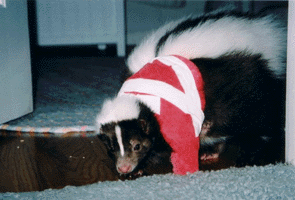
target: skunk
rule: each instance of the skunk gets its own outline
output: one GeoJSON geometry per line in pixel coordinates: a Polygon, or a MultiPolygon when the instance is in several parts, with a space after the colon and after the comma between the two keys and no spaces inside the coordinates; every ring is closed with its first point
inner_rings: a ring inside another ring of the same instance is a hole
{"type": "MultiPolygon", "coordinates": [[[[205,104],[203,121],[200,132],[200,147],[199,151],[200,169],[209,161],[221,159],[227,160],[231,166],[241,167],[248,165],[263,165],[284,161],[285,90],[286,28],[273,16],[258,16],[230,11],[218,11],[195,17],[191,16],[166,24],[146,37],[141,44],[136,47],[127,59],[127,65],[130,75],[137,73],[148,63],[156,58],[171,55],[180,56],[193,62],[201,73],[204,83],[205,104]]],[[[106,101],[96,119],[96,131],[100,138],[104,141],[116,163],[117,171],[121,174],[147,174],[171,172],[173,167],[170,158],[173,151],[162,135],[161,128],[153,110],[149,105],[137,98],[118,96],[113,99],[106,101]]],[[[172,125],[177,121],[171,121],[172,125]]]]}
{"type": "Polygon", "coordinates": [[[172,172],[172,166],[170,161],[171,149],[161,134],[159,124],[150,108],[135,98],[123,96],[105,102],[101,112],[96,119],[97,123],[97,128],[100,137],[106,144],[109,154],[116,162],[116,169],[121,174],[128,174],[134,171],[131,178],[133,178],[139,175],[145,175],[158,174],[172,172]]]}

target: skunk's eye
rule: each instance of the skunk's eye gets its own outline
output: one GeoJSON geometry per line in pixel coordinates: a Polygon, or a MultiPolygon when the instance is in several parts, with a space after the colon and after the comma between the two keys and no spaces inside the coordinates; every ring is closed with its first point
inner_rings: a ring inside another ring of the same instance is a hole
{"type": "Polygon", "coordinates": [[[138,151],[140,148],[140,144],[136,144],[134,147],[134,151],[138,151]]]}

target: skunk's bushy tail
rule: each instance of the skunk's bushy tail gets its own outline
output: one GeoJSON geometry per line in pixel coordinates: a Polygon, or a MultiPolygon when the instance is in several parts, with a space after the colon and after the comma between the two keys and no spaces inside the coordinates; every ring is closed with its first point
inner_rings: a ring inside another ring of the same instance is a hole
{"type": "Polygon", "coordinates": [[[254,16],[232,12],[216,12],[197,17],[187,17],[167,24],[153,32],[144,39],[138,47],[136,47],[127,60],[127,64],[131,72],[134,73],[141,69],[147,63],[156,57],[167,55],[179,55],[189,59],[202,58],[215,58],[233,52],[245,52],[248,54],[260,54],[268,63],[269,69],[278,77],[284,77],[285,73],[286,45],[286,28],[273,16],[266,16],[262,17],[254,16]]]}

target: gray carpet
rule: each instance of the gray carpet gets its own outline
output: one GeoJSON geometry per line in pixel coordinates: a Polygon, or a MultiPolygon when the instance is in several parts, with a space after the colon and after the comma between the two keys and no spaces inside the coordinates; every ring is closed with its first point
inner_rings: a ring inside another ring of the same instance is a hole
{"type": "Polygon", "coordinates": [[[12,126],[27,127],[25,126],[36,127],[62,127],[85,126],[85,125],[92,126],[94,122],[95,117],[99,111],[104,99],[113,97],[117,92],[121,85],[120,80],[121,72],[123,68],[123,59],[113,58],[101,58],[85,57],[83,58],[66,59],[58,58],[48,58],[39,63],[43,66],[40,66],[40,76],[37,82],[36,100],[34,112],[11,122],[7,123],[12,126]]]}
{"type": "Polygon", "coordinates": [[[68,186],[62,189],[56,190],[49,189],[41,192],[17,193],[10,193],[0,194],[0,199],[59,199],[63,200],[94,199],[134,199],[138,200],[145,199],[190,199],[205,200],[214,199],[218,200],[245,199],[253,200],[257,199],[262,200],[284,200],[295,199],[295,167],[279,164],[281,165],[271,165],[263,167],[248,167],[240,169],[235,168],[211,172],[198,172],[190,175],[182,176],[178,176],[170,174],[147,177],[143,177],[133,181],[103,182],[80,187],[68,186]]]}

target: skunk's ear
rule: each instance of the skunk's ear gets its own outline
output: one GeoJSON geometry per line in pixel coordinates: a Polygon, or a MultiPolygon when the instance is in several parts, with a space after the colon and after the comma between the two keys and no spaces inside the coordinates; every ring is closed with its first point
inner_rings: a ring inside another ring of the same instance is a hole
{"type": "Polygon", "coordinates": [[[104,143],[106,147],[109,151],[113,151],[114,149],[113,145],[112,144],[112,139],[108,136],[111,134],[108,134],[108,133],[105,129],[101,127],[99,131],[99,134],[97,134],[97,137],[104,143]]]}
{"type": "Polygon", "coordinates": [[[106,129],[108,128],[108,125],[102,125],[98,126],[96,131],[98,138],[99,138],[103,141],[106,141],[107,140],[109,135],[108,132],[110,130],[106,129]]]}
{"type": "Polygon", "coordinates": [[[149,124],[146,120],[142,119],[139,119],[139,122],[142,129],[146,134],[149,134],[150,133],[150,129],[149,124]]]}
{"type": "Polygon", "coordinates": [[[100,139],[104,142],[108,140],[108,136],[106,134],[102,129],[101,127],[100,130],[98,132],[97,137],[100,139]]]}
{"type": "Polygon", "coordinates": [[[97,137],[103,139],[104,139],[108,136],[102,131],[100,131],[98,135],[97,133],[97,137]]]}

